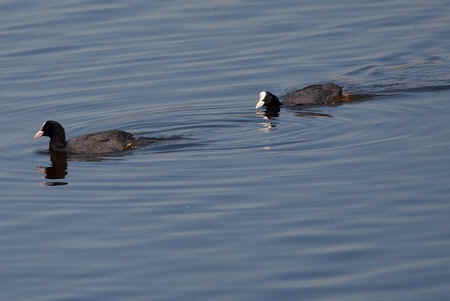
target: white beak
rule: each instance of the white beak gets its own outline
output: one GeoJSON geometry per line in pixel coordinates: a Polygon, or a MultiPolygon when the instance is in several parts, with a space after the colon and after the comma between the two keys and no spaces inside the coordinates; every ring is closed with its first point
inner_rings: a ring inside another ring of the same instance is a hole
{"type": "Polygon", "coordinates": [[[267,92],[265,91],[261,91],[259,94],[259,96],[258,101],[256,105],[256,109],[260,108],[265,105],[264,100],[266,98],[267,92]]]}
{"type": "Polygon", "coordinates": [[[259,100],[257,103],[255,108],[257,109],[263,107],[265,103],[264,102],[263,100],[259,100]]]}
{"type": "Polygon", "coordinates": [[[33,139],[38,139],[45,133],[41,130],[40,130],[37,132],[36,133],[33,137],[33,139]]]}

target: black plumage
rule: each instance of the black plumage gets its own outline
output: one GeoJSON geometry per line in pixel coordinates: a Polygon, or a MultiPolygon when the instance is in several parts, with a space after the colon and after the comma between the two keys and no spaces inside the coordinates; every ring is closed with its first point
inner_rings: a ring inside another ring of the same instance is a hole
{"type": "Polygon", "coordinates": [[[49,120],[44,122],[39,131],[35,134],[34,138],[37,139],[43,136],[47,136],[50,138],[49,147],[49,151],[64,152],[71,154],[103,154],[119,152],[150,144],[150,143],[154,142],[154,139],[143,137],[135,138],[133,134],[117,129],[98,132],[80,136],[66,140],[65,131],[61,124],[55,121],[49,120]]]}
{"type": "Polygon", "coordinates": [[[263,91],[259,93],[259,99],[256,106],[258,108],[265,106],[268,108],[273,107],[278,107],[282,105],[292,106],[297,105],[318,105],[335,104],[351,100],[350,99],[349,95],[344,95],[341,87],[333,83],[328,83],[322,84],[311,85],[304,88],[289,93],[281,97],[281,101],[277,96],[267,91],[263,91]]]}

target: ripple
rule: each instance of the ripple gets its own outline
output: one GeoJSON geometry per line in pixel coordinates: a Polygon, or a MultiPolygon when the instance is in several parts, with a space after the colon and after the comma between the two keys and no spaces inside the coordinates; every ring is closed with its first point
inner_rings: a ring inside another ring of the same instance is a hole
{"type": "Polygon", "coordinates": [[[2,1],[0,12],[0,65],[1,117],[2,138],[0,146],[1,230],[1,264],[8,273],[8,284],[1,299],[142,299],[231,299],[236,300],[313,299],[364,299],[371,298],[409,300],[438,299],[448,295],[448,185],[449,56],[441,50],[448,49],[449,18],[443,1],[375,3],[318,3],[221,1],[116,3],[71,0],[42,2],[2,1]],[[32,135],[45,119],[56,119],[66,127],[69,137],[117,127],[144,136],[170,138],[148,147],[96,160],[68,160],[63,178],[48,179],[41,172],[52,165],[45,140],[32,142],[32,135]],[[306,108],[284,108],[271,117],[254,110],[258,90],[268,89],[277,93],[323,81],[336,81],[349,92],[376,94],[372,99],[343,105],[306,108]]]}

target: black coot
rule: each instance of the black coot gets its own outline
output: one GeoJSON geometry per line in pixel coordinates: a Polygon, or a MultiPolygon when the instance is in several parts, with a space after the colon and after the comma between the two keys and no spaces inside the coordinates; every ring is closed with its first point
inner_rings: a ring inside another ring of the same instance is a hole
{"type": "Polygon", "coordinates": [[[93,133],[73,138],[66,141],[65,130],[58,122],[50,120],[44,122],[38,132],[34,135],[34,139],[38,139],[42,136],[47,136],[50,138],[49,147],[49,151],[63,152],[75,154],[101,154],[114,153],[135,148],[141,146],[147,145],[155,141],[155,139],[147,138],[143,137],[139,138],[135,138],[133,134],[123,131],[117,129],[93,133]]]}
{"type": "Polygon", "coordinates": [[[263,91],[259,93],[259,98],[255,108],[259,108],[265,106],[268,108],[273,108],[278,107],[283,104],[288,106],[299,105],[318,105],[335,104],[343,102],[350,101],[351,97],[348,95],[343,94],[342,88],[334,83],[328,83],[324,84],[319,84],[308,86],[302,89],[289,93],[282,97],[280,102],[278,97],[267,91],[263,91]]]}

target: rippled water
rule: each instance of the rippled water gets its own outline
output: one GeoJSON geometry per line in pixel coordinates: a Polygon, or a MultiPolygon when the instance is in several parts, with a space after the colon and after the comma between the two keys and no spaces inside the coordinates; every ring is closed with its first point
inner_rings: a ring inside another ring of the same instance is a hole
{"type": "Polygon", "coordinates": [[[70,1],[0,1],[0,127],[2,131],[0,147],[0,215],[0,300],[446,300],[450,294],[449,167],[450,130],[448,119],[450,112],[450,8],[448,1],[301,1],[143,1],[123,2],[74,0],[70,1]],[[74,159],[52,167],[46,140],[32,141],[33,134],[47,118],[61,121],[70,137],[115,127],[143,136],[170,138],[153,146],[95,160],[74,159]],[[373,99],[337,106],[283,109],[272,119],[254,108],[259,90],[266,89],[278,94],[313,83],[328,81],[338,82],[348,92],[377,94],[373,99]]]}

